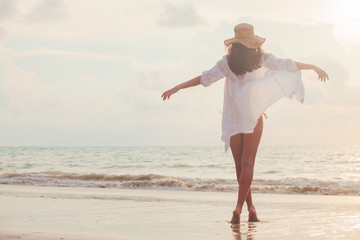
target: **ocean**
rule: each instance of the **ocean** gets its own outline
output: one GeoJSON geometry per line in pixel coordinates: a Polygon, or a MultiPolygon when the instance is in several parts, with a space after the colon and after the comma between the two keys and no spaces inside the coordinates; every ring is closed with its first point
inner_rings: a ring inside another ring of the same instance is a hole
{"type": "MultiPolygon", "coordinates": [[[[222,147],[197,147],[193,146],[175,147],[168,147],[156,146],[154,147],[0,147],[0,184],[73,187],[133,189],[143,189],[222,192],[236,192],[238,188],[234,163],[230,152],[224,152],[222,147]]],[[[360,146],[260,146],[256,160],[254,178],[252,186],[252,192],[270,193],[333,195],[360,195],[360,146]]]]}

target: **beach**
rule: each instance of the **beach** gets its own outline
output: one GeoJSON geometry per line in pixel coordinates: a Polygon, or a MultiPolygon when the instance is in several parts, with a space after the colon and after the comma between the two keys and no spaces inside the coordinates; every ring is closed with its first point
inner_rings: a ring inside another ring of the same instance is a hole
{"type": "Polygon", "coordinates": [[[0,239],[178,239],[360,239],[360,196],[337,196],[255,193],[253,197],[261,223],[247,223],[247,217],[246,208],[244,207],[240,225],[232,225],[228,223],[236,200],[236,192],[208,192],[155,190],[91,188],[73,187],[57,187],[6,185],[0,185],[1,200],[0,225],[0,239]]]}
{"type": "Polygon", "coordinates": [[[268,146],[260,147],[256,162],[254,178],[252,184],[253,199],[261,222],[248,224],[246,206],[244,206],[240,225],[232,226],[229,222],[236,203],[238,186],[231,152],[224,153],[222,147],[159,147],[0,147],[0,239],[68,239],[72,240],[93,239],[124,239],[128,240],[153,239],[285,239],[360,239],[360,148],[356,146],[347,147],[339,146],[332,147],[268,146]]]}

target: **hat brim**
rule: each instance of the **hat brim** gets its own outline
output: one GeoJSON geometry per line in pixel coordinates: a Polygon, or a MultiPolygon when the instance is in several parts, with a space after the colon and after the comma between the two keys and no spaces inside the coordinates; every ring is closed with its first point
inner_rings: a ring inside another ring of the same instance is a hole
{"type": "Polygon", "coordinates": [[[245,47],[255,49],[259,47],[264,43],[266,39],[264,38],[262,38],[256,35],[253,36],[255,37],[249,38],[235,38],[235,37],[228,39],[224,41],[225,46],[228,46],[233,43],[240,43],[244,45],[245,47]]]}

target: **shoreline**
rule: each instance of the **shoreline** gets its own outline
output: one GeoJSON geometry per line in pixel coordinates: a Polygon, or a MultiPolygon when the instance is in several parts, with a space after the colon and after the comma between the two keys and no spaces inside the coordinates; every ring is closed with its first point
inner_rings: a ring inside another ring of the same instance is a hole
{"type": "MultiPolygon", "coordinates": [[[[20,173],[16,172],[5,172],[0,175],[0,185],[40,186],[57,187],[72,187],[97,188],[131,189],[183,191],[224,192],[237,192],[238,186],[236,179],[220,178],[199,178],[179,176],[172,176],[152,173],[144,174],[120,174],[120,175],[101,173],[74,173],[58,171],[32,172],[24,172],[20,173]]],[[[360,196],[360,190],[356,181],[345,181],[336,183],[330,181],[299,178],[294,178],[284,177],[270,179],[254,178],[251,187],[254,193],[306,194],[313,195],[323,195],[360,196]]]]}
{"type": "Polygon", "coordinates": [[[313,195],[281,194],[253,193],[253,197],[259,217],[262,221],[258,223],[247,223],[246,205],[244,207],[240,225],[233,228],[228,222],[236,202],[236,193],[230,192],[207,192],[156,190],[56,187],[5,185],[0,185],[1,200],[0,221],[0,239],[72,239],[76,240],[85,239],[142,239],[146,238],[159,239],[239,239],[246,236],[251,239],[337,239],[344,235],[348,239],[358,239],[360,235],[360,196],[335,196],[313,195]]]}

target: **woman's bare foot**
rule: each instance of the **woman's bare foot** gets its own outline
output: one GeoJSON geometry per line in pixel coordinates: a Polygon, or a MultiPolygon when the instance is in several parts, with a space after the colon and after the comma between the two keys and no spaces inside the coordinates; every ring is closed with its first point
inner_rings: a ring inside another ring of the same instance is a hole
{"type": "Polygon", "coordinates": [[[253,207],[252,207],[248,209],[249,212],[249,216],[248,221],[251,222],[260,222],[260,218],[259,220],[257,216],[256,209],[253,207]]]}
{"type": "Polygon", "coordinates": [[[239,210],[235,209],[233,212],[233,216],[230,222],[232,224],[240,224],[240,216],[241,212],[239,210]]]}

